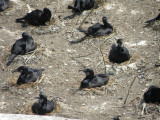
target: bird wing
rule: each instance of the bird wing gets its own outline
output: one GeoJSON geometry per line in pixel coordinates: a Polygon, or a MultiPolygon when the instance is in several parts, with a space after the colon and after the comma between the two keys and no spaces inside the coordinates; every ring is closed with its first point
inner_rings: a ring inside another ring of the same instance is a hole
{"type": "Polygon", "coordinates": [[[11,50],[11,53],[14,54],[21,54],[19,55],[25,54],[26,50],[26,44],[24,40],[22,39],[24,38],[17,40],[14,44],[11,50]]]}

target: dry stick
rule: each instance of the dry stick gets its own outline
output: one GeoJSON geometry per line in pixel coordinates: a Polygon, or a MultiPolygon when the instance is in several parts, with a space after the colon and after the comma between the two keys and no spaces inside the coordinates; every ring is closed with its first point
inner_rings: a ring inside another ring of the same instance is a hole
{"type": "Polygon", "coordinates": [[[94,5],[92,9],[89,14],[85,17],[79,27],[80,29],[81,27],[85,21],[93,11],[96,6],[96,3],[94,3],[94,5]]]}
{"type": "Polygon", "coordinates": [[[130,88],[129,86],[128,92],[126,98],[124,102],[124,106],[126,104],[130,91],[131,88],[134,82],[137,77],[136,75],[131,83],[130,88]]]}
{"type": "Polygon", "coordinates": [[[45,75],[46,74],[44,74],[39,81],[40,84],[43,79],[44,79],[45,75]]]}
{"type": "Polygon", "coordinates": [[[35,50],[25,62],[25,64],[29,61],[31,57],[35,54],[36,50],[35,50]]]}
{"type": "Polygon", "coordinates": [[[106,73],[106,65],[104,55],[101,48],[102,46],[102,44],[100,44],[100,40],[98,40],[100,45],[99,44],[99,49],[102,56],[105,68],[105,75],[106,73]]]}

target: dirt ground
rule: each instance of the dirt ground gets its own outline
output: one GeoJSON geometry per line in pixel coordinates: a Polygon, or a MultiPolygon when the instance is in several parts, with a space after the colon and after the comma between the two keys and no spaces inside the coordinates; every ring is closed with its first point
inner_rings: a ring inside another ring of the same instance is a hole
{"type": "Polygon", "coordinates": [[[38,96],[40,89],[48,96],[48,100],[57,97],[58,109],[49,115],[61,116],[71,118],[75,118],[91,120],[110,120],[119,114],[121,120],[160,120],[159,106],[151,104],[147,105],[148,109],[148,113],[142,116],[141,111],[138,107],[139,103],[143,97],[143,93],[152,85],[160,86],[159,77],[160,79],[160,68],[155,67],[155,63],[159,62],[159,33],[151,29],[153,28],[144,28],[144,22],[158,15],[159,11],[160,2],[155,0],[106,0],[100,8],[94,10],[83,25],[82,28],[86,29],[91,25],[98,22],[102,23],[102,17],[106,16],[108,20],[114,27],[116,31],[112,35],[99,38],[89,38],[81,43],[71,45],[70,42],[81,38],[85,35],[77,30],[77,28],[90,11],[86,11],[79,17],[77,16],[73,19],[64,20],[63,18],[72,14],[71,10],[67,9],[68,5],[73,4],[73,0],[11,0],[11,8],[0,14],[0,59],[1,63],[0,74],[1,72],[0,81],[0,113],[7,113],[31,114],[30,106],[37,100],[34,97],[38,96]],[[28,32],[34,39],[37,43],[38,47],[35,53],[16,57],[13,63],[8,67],[5,66],[9,56],[11,47],[14,42],[21,37],[22,32],[28,32]],[[52,12],[52,21],[46,26],[42,26],[38,27],[30,26],[23,28],[20,23],[15,23],[15,19],[23,16],[28,12],[27,3],[31,8],[32,10],[37,9],[49,8],[52,12]],[[110,81],[106,87],[92,89],[88,89],[80,91],[78,89],[82,80],[86,75],[82,72],[78,72],[85,67],[94,69],[95,73],[104,73],[105,69],[109,72],[115,72],[114,76],[110,76],[110,81]],[[42,80],[38,83],[25,86],[18,86],[14,85],[19,74],[10,72],[22,65],[28,66],[34,68],[45,68],[42,80]],[[129,50],[132,56],[131,60],[122,64],[115,65],[112,68],[112,63],[109,62],[107,57],[111,46],[119,38],[124,39],[124,44],[129,50]],[[106,66],[104,65],[103,58],[100,49],[105,57],[106,66]],[[129,95],[127,96],[129,90],[129,95]]]}

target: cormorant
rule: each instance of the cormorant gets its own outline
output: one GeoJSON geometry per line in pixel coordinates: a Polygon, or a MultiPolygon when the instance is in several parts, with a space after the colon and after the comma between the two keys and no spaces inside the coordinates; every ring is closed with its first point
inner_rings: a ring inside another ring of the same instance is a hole
{"type": "Polygon", "coordinates": [[[0,0],[0,11],[3,11],[9,7],[9,0],[0,0]]]}
{"type": "Polygon", "coordinates": [[[68,9],[72,9],[75,13],[80,13],[84,11],[84,10],[88,10],[92,9],[95,3],[95,0],[75,0],[74,6],[72,6],[68,5],[68,9]]]}
{"type": "Polygon", "coordinates": [[[41,92],[40,91],[39,97],[36,97],[40,100],[39,101],[38,103],[34,103],[32,106],[32,112],[37,114],[44,115],[44,114],[52,112],[55,108],[56,110],[56,105],[55,101],[51,100],[47,100],[47,97],[41,92]]]}
{"type": "Polygon", "coordinates": [[[104,36],[105,35],[109,34],[113,32],[113,28],[111,24],[109,23],[108,22],[106,17],[102,17],[103,25],[99,23],[94,24],[94,25],[89,27],[87,31],[86,31],[79,29],[81,31],[79,32],[83,32],[87,35],[85,36],[90,36],[90,35],[94,37],[104,36]]]}
{"type": "Polygon", "coordinates": [[[103,25],[99,23],[94,24],[94,25],[89,27],[87,31],[83,30],[82,28],[78,28],[79,31],[85,33],[86,35],[81,39],[76,41],[72,41],[69,43],[73,44],[80,43],[82,42],[89,36],[97,37],[107,35],[113,32],[113,28],[111,24],[107,22],[107,18],[106,17],[102,17],[103,25]]]}
{"type": "Polygon", "coordinates": [[[106,85],[106,84],[109,80],[108,74],[109,75],[113,75],[113,73],[103,74],[94,74],[94,73],[93,69],[84,69],[83,71],[86,75],[86,76],[81,83],[80,88],[80,89],[87,88],[102,87],[100,86],[106,85]]]}
{"type": "Polygon", "coordinates": [[[41,77],[42,73],[43,70],[44,72],[44,69],[37,69],[29,68],[25,66],[20,66],[20,67],[12,71],[13,72],[20,72],[21,73],[17,81],[17,85],[30,83],[31,82],[35,82],[41,77]]]}
{"type": "Polygon", "coordinates": [[[130,55],[128,49],[126,47],[122,46],[122,39],[118,39],[117,42],[118,45],[114,44],[113,44],[109,53],[109,61],[115,63],[121,63],[129,60],[130,59],[130,55]]]}
{"type": "Polygon", "coordinates": [[[36,44],[34,42],[33,38],[26,33],[24,31],[22,34],[22,38],[16,41],[13,46],[11,50],[11,56],[10,56],[6,65],[9,66],[16,56],[21,55],[25,55],[27,53],[32,51],[36,49],[36,44]]]}
{"type": "Polygon", "coordinates": [[[144,93],[143,98],[143,99],[140,104],[144,105],[143,106],[142,114],[143,114],[145,109],[146,109],[146,103],[160,103],[160,88],[155,86],[150,86],[147,92],[144,93]]]}
{"type": "Polygon", "coordinates": [[[45,25],[46,22],[50,20],[52,15],[50,10],[48,8],[44,8],[43,11],[42,11],[38,9],[34,10],[23,17],[21,18],[16,19],[16,22],[20,22],[26,24],[27,23],[35,26],[44,25],[45,25]]]}

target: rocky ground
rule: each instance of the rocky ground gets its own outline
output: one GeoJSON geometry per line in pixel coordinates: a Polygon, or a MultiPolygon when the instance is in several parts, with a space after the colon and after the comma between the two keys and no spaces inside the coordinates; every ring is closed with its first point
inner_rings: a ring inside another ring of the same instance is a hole
{"type": "Polygon", "coordinates": [[[81,38],[85,35],[77,30],[77,28],[90,11],[83,12],[81,16],[77,16],[73,19],[68,19],[64,20],[63,18],[72,14],[71,10],[66,9],[69,4],[73,4],[73,0],[12,0],[10,9],[0,13],[0,58],[1,62],[0,91],[0,113],[7,113],[31,114],[30,106],[36,101],[34,97],[38,96],[40,89],[48,96],[49,100],[57,96],[58,109],[49,115],[54,115],[60,117],[76,118],[80,119],[95,120],[110,120],[119,114],[121,120],[134,120],[138,119],[145,120],[160,120],[159,106],[151,104],[147,105],[148,109],[148,113],[142,116],[141,111],[138,107],[145,91],[152,85],[160,86],[159,77],[160,79],[160,68],[155,67],[155,63],[159,62],[159,32],[154,31],[152,28],[144,28],[144,22],[158,15],[159,11],[160,1],[152,0],[106,0],[101,7],[93,11],[82,26],[83,29],[87,29],[91,25],[98,22],[102,23],[102,17],[106,16],[108,20],[114,27],[115,31],[112,35],[99,38],[88,38],[84,41],[80,43],[71,45],[70,42],[81,38]],[[12,64],[8,67],[5,66],[9,56],[11,47],[14,42],[21,37],[22,32],[28,32],[34,39],[37,42],[38,46],[35,53],[17,57],[12,64]],[[20,23],[15,23],[15,19],[24,16],[29,11],[27,5],[31,7],[32,10],[47,7],[52,11],[52,21],[45,26],[36,27],[30,26],[23,28],[20,23]],[[104,87],[79,91],[80,83],[85,76],[83,72],[79,72],[79,70],[85,68],[93,68],[96,73],[104,73],[105,69],[109,72],[115,72],[114,76],[110,76],[110,81],[106,87],[104,87]],[[33,84],[18,86],[14,85],[19,74],[13,73],[11,71],[22,65],[25,65],[34,68],[46,68],[42,79],[38,82],[33,84]],[[129,50],[132,56],[131,60],[122,64],[115,65],[112,68],[112,64],[108,60],[108,55],[111,45],[119,38],[124,39],[124,44],[129,50]],[[106,61],[104,66],[103,55],[106,61]]]}

